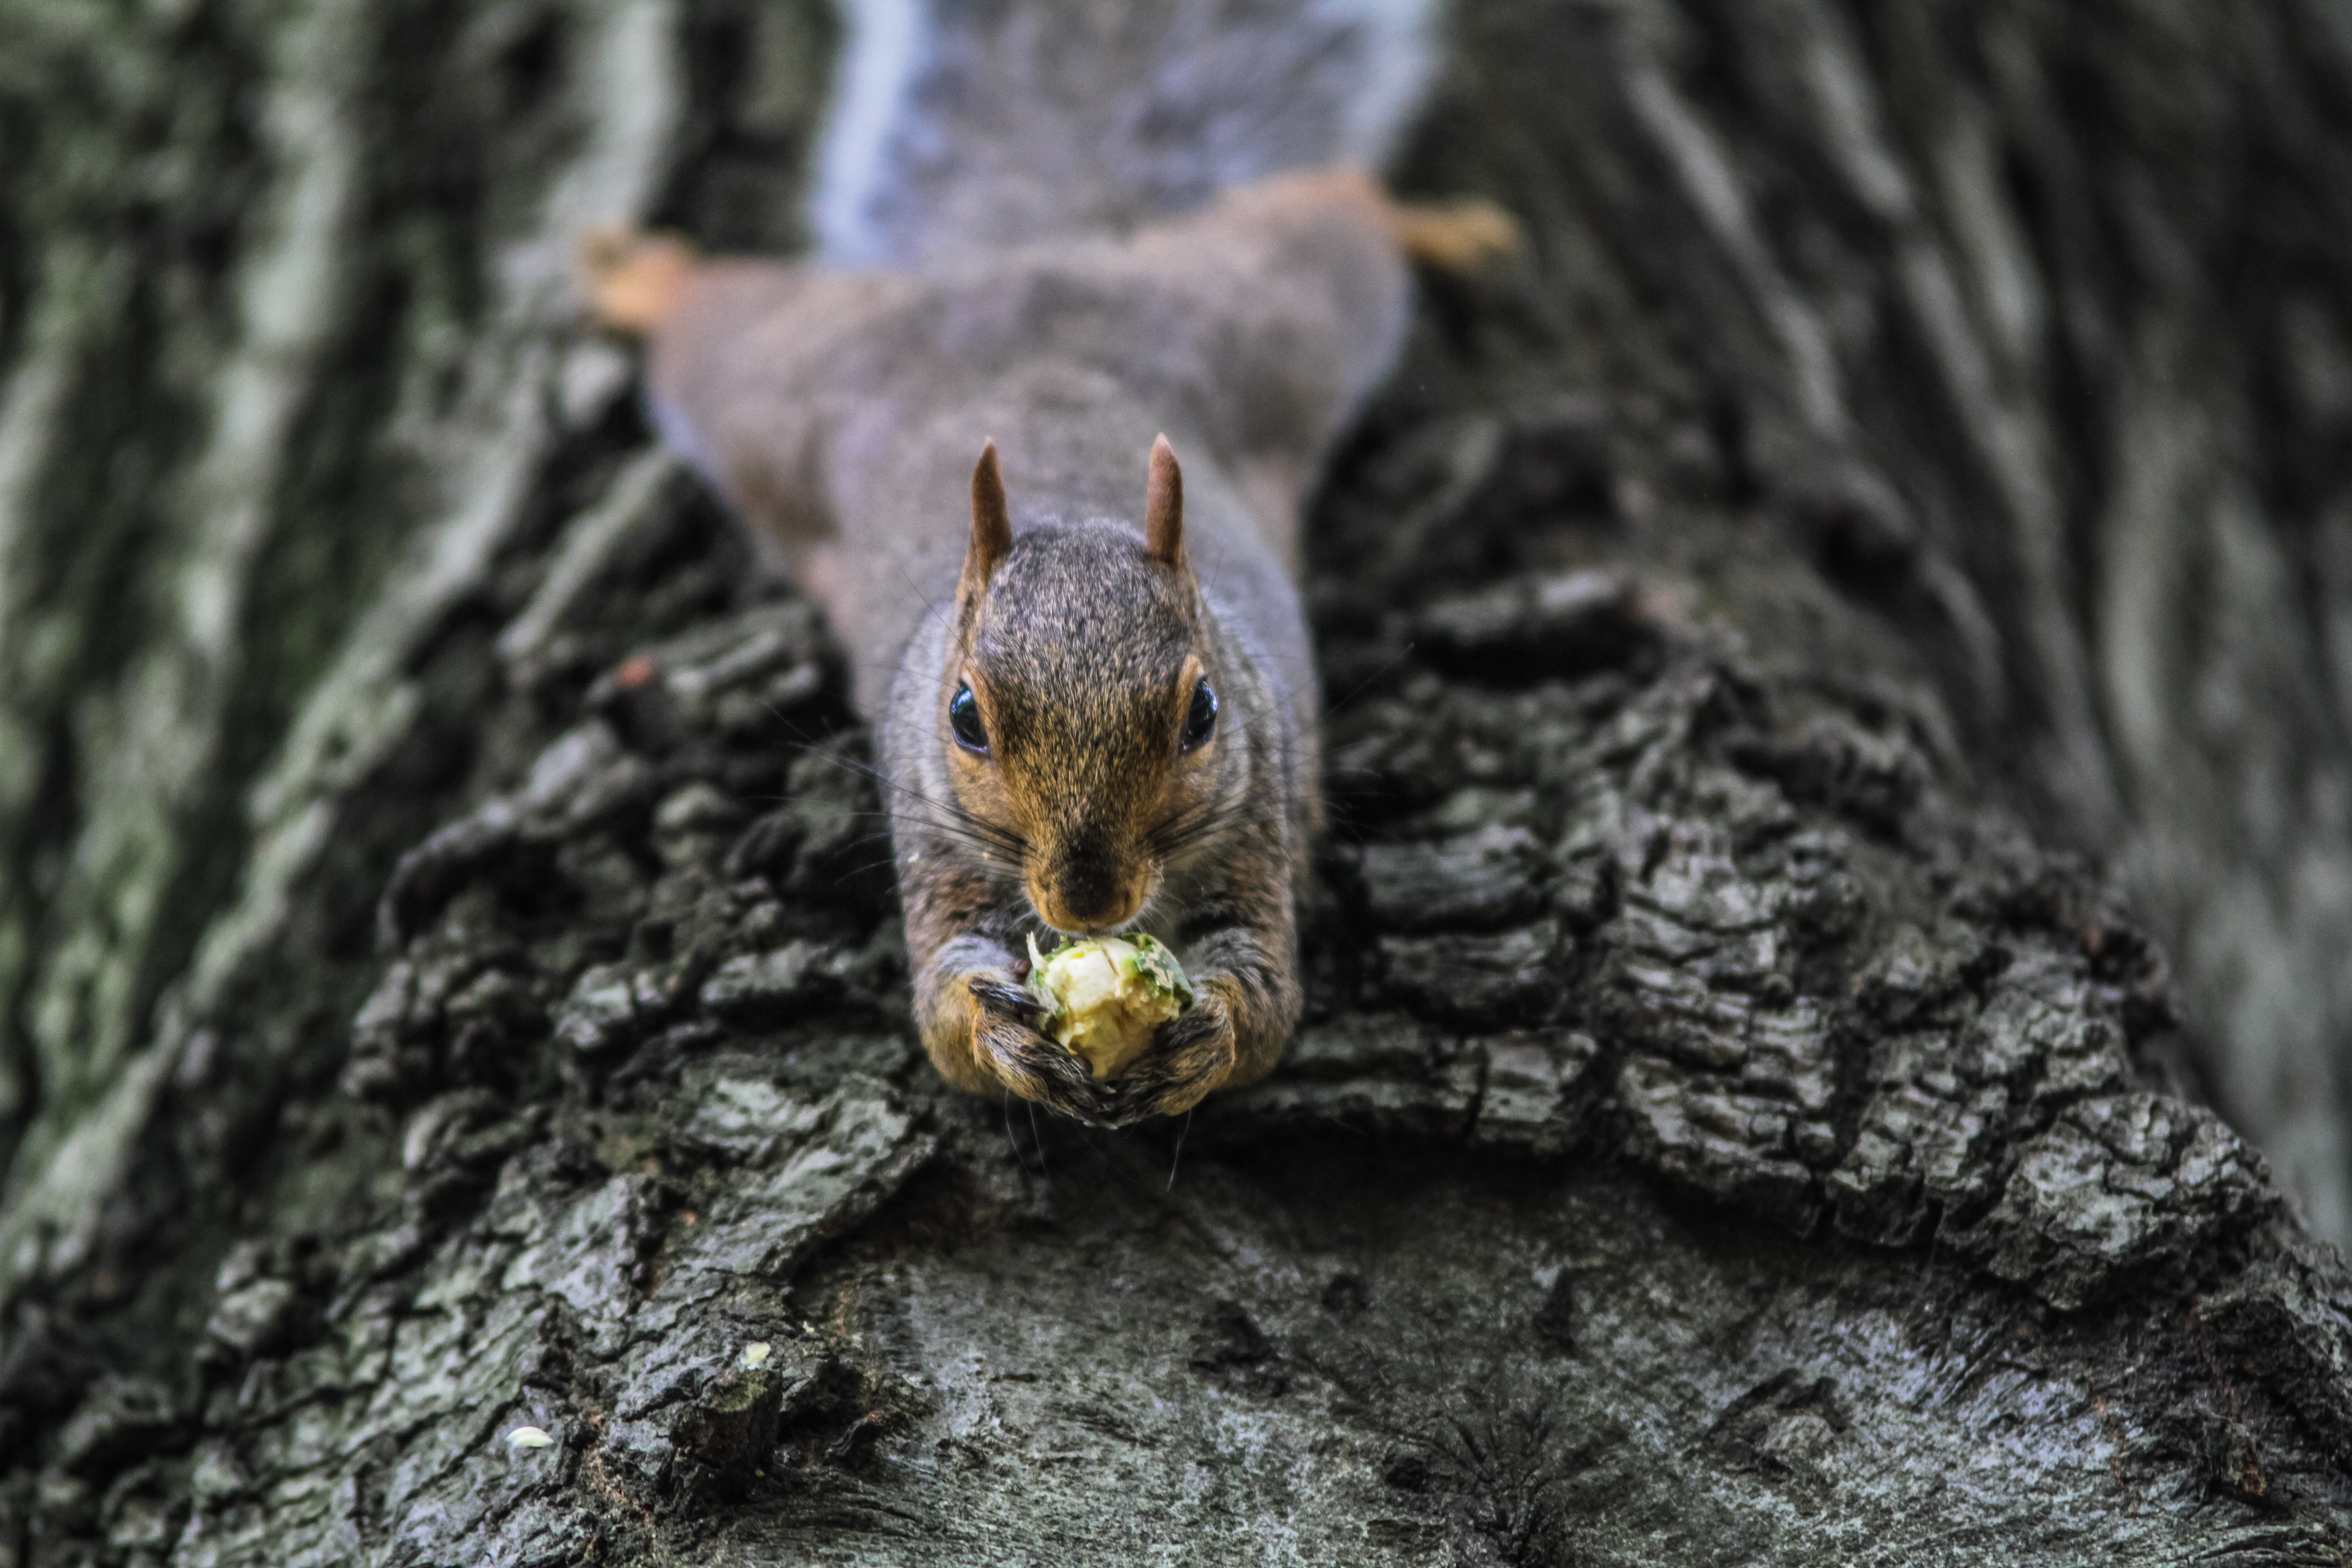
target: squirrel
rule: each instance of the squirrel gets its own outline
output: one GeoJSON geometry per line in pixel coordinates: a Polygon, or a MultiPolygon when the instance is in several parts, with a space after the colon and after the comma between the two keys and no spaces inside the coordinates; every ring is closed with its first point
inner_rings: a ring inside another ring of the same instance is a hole
{"type": "Polygon", "coordinates": [[[652,418],[821,603],[850,654],[854,703],[877,733],[921,1040],[940,1073],[964,1091],[1014,1094],[1099,1126],[1178,1112],[1272,1069],[1302,1012],[1295,914],[1321,807],[1318,687],[1297,584],[1300,500],[1333,442],[1396,355],[1408,318],[1412,262],[1466,271],[1514,243],[1510,220],[1491,206],[1407,207],[1357,167],[1274,173],[1125,234],[1074,235],[961,255],[948,246],[898,269],[699,258],[676,239],[616,235],[591,247],[592,308],[605,327],[645,339],[652,418]],[[1024,950],[1040,925],[1067,935],[1147,931],[1174,949],[1192,980],[1196,1000],[1108,1082],[1041,1032],[1024,950]]]}

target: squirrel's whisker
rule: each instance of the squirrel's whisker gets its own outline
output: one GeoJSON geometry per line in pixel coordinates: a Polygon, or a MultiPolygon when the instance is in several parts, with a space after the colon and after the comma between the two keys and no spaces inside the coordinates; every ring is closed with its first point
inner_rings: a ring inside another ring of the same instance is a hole
{"type": "Polygon", "coordinates": [[[825,753],[820,753],[845,769],[861,774],[940,815],[927,820],[928,825],[1011,856],[1026,857],[1029,847],[1026,840],[1017,834],[988,822],[950,803],[939,801],[896,779],[877,767],[825,753]]]}

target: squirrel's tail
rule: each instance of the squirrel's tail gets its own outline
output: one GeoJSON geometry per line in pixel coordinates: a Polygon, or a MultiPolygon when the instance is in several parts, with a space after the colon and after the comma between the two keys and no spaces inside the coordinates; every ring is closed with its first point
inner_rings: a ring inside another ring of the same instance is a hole
{"type": "Polygon", "coordinates": [[[1073,234],[1113,232],[1200,204],[1221,189],[1289,169],[1342,163],[1376,167],[1418,103],[1433,56],[1435,0],[842,0],[848,30],[816,182],[814,214],[822,259],[836,265],[897,266],[1073,234]]]}

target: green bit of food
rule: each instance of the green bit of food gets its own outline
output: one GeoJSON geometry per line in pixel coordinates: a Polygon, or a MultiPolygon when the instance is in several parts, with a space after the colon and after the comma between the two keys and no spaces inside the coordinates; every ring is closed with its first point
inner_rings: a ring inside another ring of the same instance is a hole
{"type": "Polygon", "coordinates": [[[1029,986],[1048,1012],[1040,1028],[1058,1043],[1086,1059],[1095,1080],[1112,1078],[1149,1045],[1158,1026],[1181,1014],[1193,1002],[1193,990],[1173,952],[1150,935],[1093,939],[1067,943],[1049,955],[1041,953],[1034,934],[1027,939],[1032,965],[1029,986]]]}

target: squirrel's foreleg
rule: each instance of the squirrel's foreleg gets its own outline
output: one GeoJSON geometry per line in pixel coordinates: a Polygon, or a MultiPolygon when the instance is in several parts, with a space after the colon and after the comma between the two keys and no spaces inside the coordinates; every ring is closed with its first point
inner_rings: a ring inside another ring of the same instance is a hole
{"type": "Polygon", "coordinates": [[[1084,1059],[1054,1042],[1036,1028],[1040,1005],[1014,978],[1013,953],[1000,943],[967,933],[926,948],[920,941],[916,919],[908,925],[915,965],[917,1015],[925,1048],[935,1067],[951,1085],[967,1092],[987,1094],[1006,1090],[1081,1121],[1099,1125],[1111,1121],[1109,1087],[1095,1082],[1084,1059]]]}
{"type": "Polygon", "coordinates": [[[1303,996],[1297,975],[1291,900],[1286,887],[1267,890],[1259,918],[1214,930],[1183,943],[1196,995],[1192,1007],[1162,1026],[1153,1044],[1118,1079],[1115,1124],[1189,1110],[1212,1091],[1253,1082],[1273,1069],[1302,1011],[1303,996]]]}

